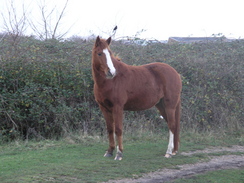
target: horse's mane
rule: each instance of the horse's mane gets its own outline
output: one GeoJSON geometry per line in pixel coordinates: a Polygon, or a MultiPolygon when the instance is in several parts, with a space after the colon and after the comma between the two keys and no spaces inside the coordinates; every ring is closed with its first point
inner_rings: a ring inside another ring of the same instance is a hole
{"type": "Polygon", "coordinates": [[[121,61],[121,58],[117,55],[119,54],[115,55],[114,54],[114,58],[118,61],[121,61]]]}

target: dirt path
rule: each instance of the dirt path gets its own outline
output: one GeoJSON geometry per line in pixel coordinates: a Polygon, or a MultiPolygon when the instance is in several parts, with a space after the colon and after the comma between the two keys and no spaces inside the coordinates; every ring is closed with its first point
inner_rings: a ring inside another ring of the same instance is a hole
{"type": "MultiPolygon", "coordinates": [[[[232,155],[214,156],[210,157],[210,161],[206,162],[201,162],[194,164],[189,164],[181,165],[177,166],[177,169],[162,169],[158,171],[151,173],[146,174],[142,177],[138,179],[127,179],[108,181],[111,183],[139,183],[137,182],[144,183],[161,183],[167,181],[171,181],[175,179],[181,178],[185,178],[190,177],[194,175],[204,173],[208,171],[218,170],[225,169],[237,169],[244,168],[244,154],[240,155],[232,155]]],[[[244,146],[231,146],[233,147],[215,148],[210,148],[202,150],[199,150],[191,152],[182,152],[181,155],[188,156],[190,156],[199,153],[206,153],[229,152],[240,152],[244,153],[244,146]]]]}

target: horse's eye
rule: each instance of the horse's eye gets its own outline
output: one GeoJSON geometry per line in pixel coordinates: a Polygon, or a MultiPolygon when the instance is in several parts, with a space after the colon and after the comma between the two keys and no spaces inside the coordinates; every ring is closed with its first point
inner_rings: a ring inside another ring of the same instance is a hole
{"type": "Polygon", "coordinates": [[[101,56],[102,54],[103,53],[98,53],[98,56],[101,56]]]}

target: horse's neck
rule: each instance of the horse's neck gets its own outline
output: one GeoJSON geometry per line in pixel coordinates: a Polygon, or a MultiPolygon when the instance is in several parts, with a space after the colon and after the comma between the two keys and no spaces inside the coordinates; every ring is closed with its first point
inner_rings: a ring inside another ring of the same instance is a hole
{"type": "Polygon", "coordinates": [[[107,80],[105,74],[99,70],[99,67],[94,64],[92,66],[93,78],[95,83],[100,87],[102,87],[106,81],[107,80]]]}

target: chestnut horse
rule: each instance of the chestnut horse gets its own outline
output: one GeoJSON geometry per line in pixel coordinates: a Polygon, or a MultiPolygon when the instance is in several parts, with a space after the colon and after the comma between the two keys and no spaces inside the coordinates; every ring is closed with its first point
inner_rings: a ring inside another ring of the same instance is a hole
{"type": "Polygon", "coordinates": [[[134,66],[128,65],[122,62],[116,57],[112,53],[109,47],[111,40],[111,36],[106,40],[102,39],[98,36],[95,42],[92,53],[92,71],[94,83],[94,92],[95,98],[104,116],[106,123],[109,141],[109,147],[104,156],[109,157],[113,156],[113,152],[115,148],[115,133],[118,146],[115,160],[122,160],[123,152],[122,136],[123,126],[123,110],[135,111],[147,109],[156,106],[160,113],[167,122],[169,130],[169,142],[165,157],[170,157],[178,152],[179,140],[181,99],[180,98],[182,84],[180,76],[174,68],[164,63],[152,63],[140,66],[134,66]]]}

